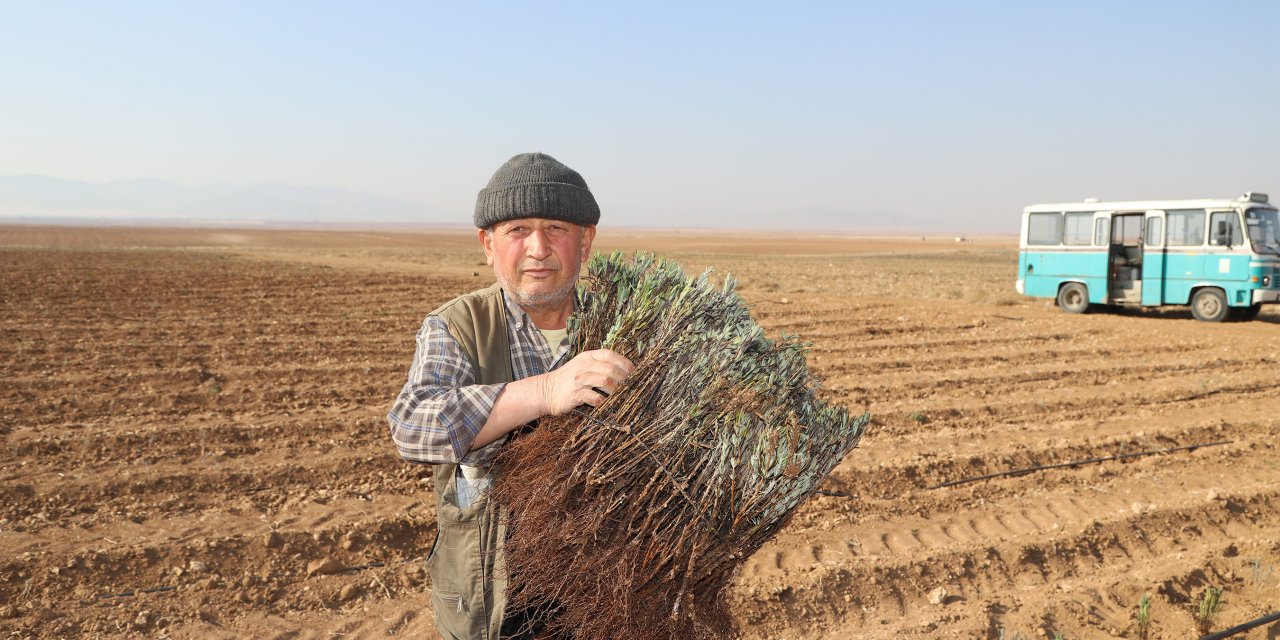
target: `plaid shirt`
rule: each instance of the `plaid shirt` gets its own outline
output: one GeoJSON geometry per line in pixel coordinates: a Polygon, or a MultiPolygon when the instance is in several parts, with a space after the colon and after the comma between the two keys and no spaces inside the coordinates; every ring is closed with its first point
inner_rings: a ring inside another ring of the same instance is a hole
{"type": "MultiPolygon", "coordinates": [[[[388,414],[392,439],[404,460],[425,463],[460,463],[470,465],[488,465],[508,438],[504,437],[476,451],[471,451],[473,441],[485,423],[505,384],[477,385],[473,366],[440,317],[432,315],[426,317],[416,339],[417,348],[407,381],[388,414]]],[[[523,310],[504,291],[503,295],[507,310],[508,334],[512,352],[512,372],[516,380],[542,374],[559,366],[568,349],[568,340],[557,346],[554,354],[541,333],[523,310]]]]}

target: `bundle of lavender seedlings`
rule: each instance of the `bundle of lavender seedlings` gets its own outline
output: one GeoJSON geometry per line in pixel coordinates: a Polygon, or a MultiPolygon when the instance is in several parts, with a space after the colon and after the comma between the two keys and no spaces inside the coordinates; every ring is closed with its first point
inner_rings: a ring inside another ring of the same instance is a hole
{"type": "Polygon", "coordinates": [[[737,567],[777,533],[863,435],[869,415],[851,416],[845,409],[825,404],[816,397],[818,382],[807,370],[803,344],[792,338],[769,341],[728,279],[717,288],[703,275],[689,279],[675,263],[641,253],[630,259],[618,253],[593,257],[578,292],[578,310],[569,328],[573,353],[607,347],[632,360],[634,372],[599,406],[541,419],[533,430],[518,435],[504,450],[492,496],[509,512],[505,557],[509,576],[508,612],[522,611],[556,635],[578,639],[701,637],[723,637],[730,629],[723,593],[737,567]]]}

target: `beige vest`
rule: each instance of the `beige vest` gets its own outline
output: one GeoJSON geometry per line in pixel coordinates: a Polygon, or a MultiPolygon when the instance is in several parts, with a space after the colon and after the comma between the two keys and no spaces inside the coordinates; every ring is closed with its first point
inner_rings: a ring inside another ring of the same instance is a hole
{"type": "MultiPolygon", "coordinates": [[[[437,536],[426,562],[432,581],[432,603],[438,629],[445,640],[497,640],[504,615],[507,579],[501,549],[506,527],[498,508],[484,495],[466,508],[458,508],[456,480],[457,464],[436,465],[434,476],[437,499],[437,536]]],[[[456,298],[433,312],[444,320],[450,333],[461,346],[476,372],[478,385],[512,382],[513,374],[506,308],[500,286],[495,286],[456,298]]]]}

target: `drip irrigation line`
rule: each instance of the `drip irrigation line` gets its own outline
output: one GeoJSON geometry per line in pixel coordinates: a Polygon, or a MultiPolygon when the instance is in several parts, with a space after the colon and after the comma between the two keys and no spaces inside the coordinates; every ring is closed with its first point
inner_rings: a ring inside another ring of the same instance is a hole
{"type": "Polygon", "coordinates": [[[373,562],[354,566],[346,567],[336,573],[351,573],[371,568],[385,567],[385,563],[381,562],[373,562]]]}
{"type": "Polygon", "coordinates": [[[857,498],[858,496],[843,491],[823,490],[818,490],[814,492],[817,495],[836,497],[857,498]]]}
{"type": "Polygon", "coordinates": [[[100,594],[95,597],[95,600],[100,600],[127,597],[131,597],[139,594],[163,592],[172,591],[176,590],[176,587],[170,586],[164,586],[160,587],[155,587],[136,590],[130,590],[118,593],[112,593],[100,594]]]}
{"type": "Polygon", "coordinates": [[[1280,621],[1280,610],[1270,614],[1225,630],[1203,636],[1198,640],[1219,640],[1230,637],[1262,625],[1275,621],[1280,621]]]}
{"type": "MultiPolygon", "coordinates": [[[[96,595],[94,601],[131,597],[142,594],[157,593],[162,592],[175,591],[178,587],[170,586],[160,586],[151,588],[133,589],[115,593],[105,593],[96,595]]],[[[339,574],[348,574],[373,568],[379,568],[387,566],[384,562],[376,561],[369,563],[346,567],[334,573],[339,574]]],[[[421,559],[421,557],[405,560],[405,562],[413,562],[421,559]]],[[[382,588],[386,589],[385,584],[382,588]]]]}
{"type": "Polygon", "coordinates": [[[1163,449],[1142,451],[1080,460],[1011,470],[950,481],[927,487],[931,490],[955,486],[994,478],[1023,475],[1037,471],[1078,466],[1088,464],[1146,456],[1193,450],[1200,448],[1230,444],[1235,440],[1217,441],[1163,449]]]}

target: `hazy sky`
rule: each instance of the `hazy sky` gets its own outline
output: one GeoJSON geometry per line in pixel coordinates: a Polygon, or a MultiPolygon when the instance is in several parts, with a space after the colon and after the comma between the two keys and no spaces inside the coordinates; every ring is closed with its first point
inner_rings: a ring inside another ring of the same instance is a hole
{"type": "Polygon", "coordinates": [[[833,2],[829,3],[389,2],[74,2],[0,0],[0,175],[37,174],[93,182],[149,177],[195,186],[224,182],[271,182],[351,188],[430,205],[469,220],[476,192],[503,161],[519,151],[544,150],[580,171],[598,196],[607,225],[751,226],[781,213],[808,210],[909,215],[954,230],[1017,231],[1017,212],[1028,203],[1066,200],[1233,197],[1246,190],[1280,192],[1280,2],[833,2]]]}

